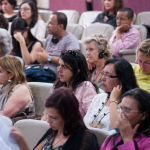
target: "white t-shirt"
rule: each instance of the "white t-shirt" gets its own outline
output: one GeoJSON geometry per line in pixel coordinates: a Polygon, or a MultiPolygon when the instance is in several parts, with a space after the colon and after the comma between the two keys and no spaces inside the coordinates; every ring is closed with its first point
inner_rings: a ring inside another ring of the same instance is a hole
{"type": "Polygon", "coordinates": [[[39,36],[45,38],[46,30],[46,25],[43,20],[38,20],[34,26],[34,27],[30,29],[30,30],[33,35],[33,36],[38,37],[39,36]]]}
{"type": "Polygon", "coordinates": [[[84,118],[84,122],[87,127],[90,127],[89,123],[90,124],[91,124],[93,120],[95,121],[93,122],[99,122],[101,120],[101,125],[101,129],[108,130],[108,131],[111,130],[110,123],[110,107],[107,107],[106,104],[103,108],[103,104],[105,104],[108,94],[106,93],[99,93],[101,94],[97,94],[93,99],[92,102],[89,107],[87,112],[84,118]],[[94,119],[94,114],[95,115],[98,115],[95,120],[94,119]],[[99,109],[102,109],[99,114],[98,113],[99,109]],[[106,114],[104,117],[104,113],[106,114]],[[102,117],[103,117],[102,121],[101,119],[102,117]]]}

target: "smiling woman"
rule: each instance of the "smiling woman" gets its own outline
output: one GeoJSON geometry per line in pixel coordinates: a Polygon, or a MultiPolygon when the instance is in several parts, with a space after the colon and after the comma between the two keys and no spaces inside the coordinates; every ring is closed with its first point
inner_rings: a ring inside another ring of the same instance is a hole
{"type": "Polygon", "coordinates": [[[139,64],[134,65],[133,68],[139,87],[149,92],[150,94],[150,39],[146,39],[148,40],[143,41],[138,47],[136,51],[137,63],[139,64]]]}

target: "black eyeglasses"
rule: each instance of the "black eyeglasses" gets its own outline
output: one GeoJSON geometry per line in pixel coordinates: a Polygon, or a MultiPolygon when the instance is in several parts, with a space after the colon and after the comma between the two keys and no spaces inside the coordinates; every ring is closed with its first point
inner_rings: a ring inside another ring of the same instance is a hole
{"type": "Polygon", "coordinates": [[[77,56],[77,52],[73,50],[68,50],[64,53],[67,53],[68,51],[69,55],[73,56],[77,56]]]}

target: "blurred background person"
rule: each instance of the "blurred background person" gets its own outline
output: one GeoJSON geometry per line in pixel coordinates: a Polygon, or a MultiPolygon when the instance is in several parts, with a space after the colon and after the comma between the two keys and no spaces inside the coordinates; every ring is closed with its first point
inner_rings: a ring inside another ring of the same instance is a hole
{"type": "Polygon", "coordinates": [[[14,9],[14,8],[16,5],[16,0],[0,0],[1,6],[2,6],[2,10],[4,14],[4,17],[8,19],[9,22],[12,22],[17,16],[13,9],[14,9]]]}
{"type": "Polygon", "coordinates": [[[4,17],[2,13],[0,13],[0,28],[4,28],[4,29],[8,30],[9,25],[8,20],[4,17]]]}
{"type": "Polygon", "coordinates": [[[104,23],[109,24],[113,26],[115,28],[117,27],[116,20],[116,15],[119,9],[120,9],[124,7],[123,1],[121,0],[102,0],[102,9],[103,13],[100,13],[92,23],[104,23]]]}

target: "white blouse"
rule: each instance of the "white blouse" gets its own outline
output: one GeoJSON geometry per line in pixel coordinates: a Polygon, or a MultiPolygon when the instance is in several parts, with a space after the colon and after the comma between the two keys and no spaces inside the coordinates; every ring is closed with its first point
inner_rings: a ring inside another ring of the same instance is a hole
{"type": "Polygon", "coordinates": [[[36,24],[35,24],[33,28],[30,29],[30,30],[33,35],[33,36],[38,37],[39,36],[45,38],[46,32],[46,25],[44,21],[42,20],[38,20],[36,24]]]}
{"type": "Polygon", "coordinates": [[[84,122],[87,127],[90,127],[89,123],[90,124],[92,123],[93,119],[95,123],[96,122],[99,122],[101,119],[101,129],[108,130],[108,131],[111,130],[110,123],[110,108],[105,105],[104,106],[103,108],[103,104],[105,104],[108,94],[106,93],[99,93],[101,94],[97,94],[93,99],[92,102],[89,107],[87,112],[84,118],[84,122]],[[98,113],[99,109],[102,109],[99,114],[98,113]],[[95,121],[94,118],[94,115],[98,116],[95,119],[95,121]],[[104,117],[104,113],[106,114],[104,117]],[[103,120],[102,118],[103,116],[103,120]]]}

